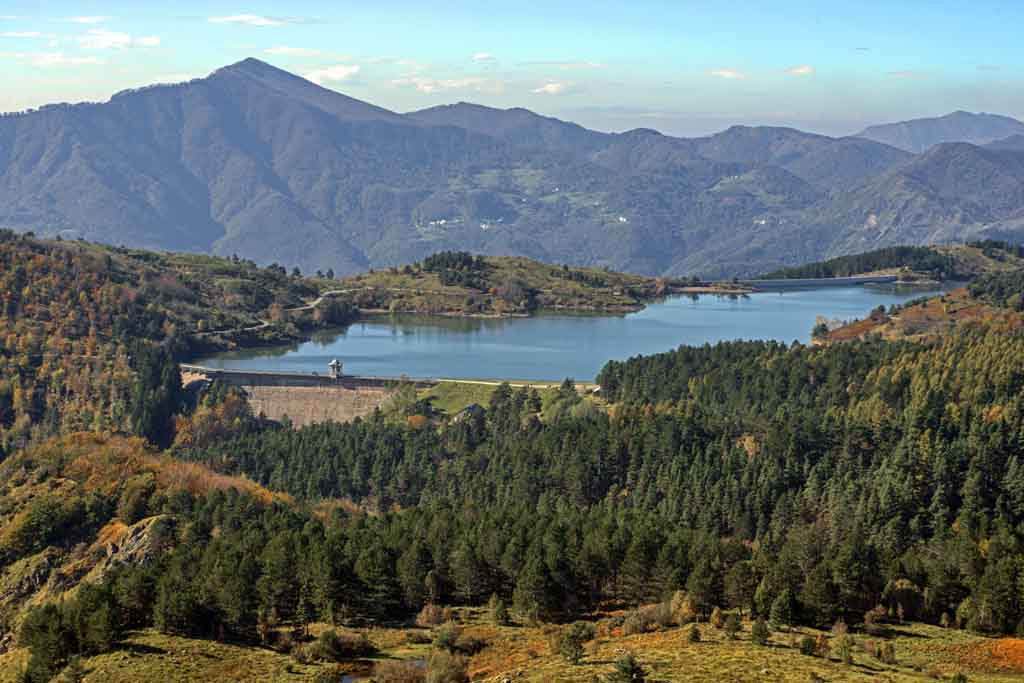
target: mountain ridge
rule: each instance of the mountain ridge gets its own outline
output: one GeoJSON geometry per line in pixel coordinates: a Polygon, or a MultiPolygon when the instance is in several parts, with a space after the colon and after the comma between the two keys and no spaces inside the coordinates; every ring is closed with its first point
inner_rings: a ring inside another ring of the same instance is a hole
{"type": "Polygon", "coordinates": [[[866,127],[856,136],[885,143],[913,153],[920,153],[937,144],[949,142],[965,142],[982,145],[1016,134],[1024,134],[1024,123],[1011,117],[981,112],[975,113],[959,110],[943,116],[922,118],[866,127]]]}
{"type": "Polygon", "coordinates": [[[544,261],[657,275],[743,276],[858,249],[929,240],[987,237],[1020,239],[1024,226],[1013,206],[1020,194],[1015,151],[963,153],[958,174],[1000,178],[999,208],[986,214],[976,206],[985,194],[970,183],[940,195],[915,177],[933,177],[946,162],[860,137],[833,138],[789,128],[737,126],[703,138],[678,138],[643,129],[611,135],[519,108],[497,109],[463,102],[401,114],[330,90],[252,58],[216,70],[206,78],[121,92],[105,102],[54,106],[0,119],[0,227],[142,247],[241,255],[256,261],[347,274],[413,261],[445,249],[525,256],[544,261]]]}

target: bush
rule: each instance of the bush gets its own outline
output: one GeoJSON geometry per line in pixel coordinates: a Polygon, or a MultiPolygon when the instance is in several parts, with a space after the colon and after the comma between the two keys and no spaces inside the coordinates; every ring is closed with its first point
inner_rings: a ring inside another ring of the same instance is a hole
{"type": "Polygon", "coordinates": [[[801,654],[808,656],[815,656],[817,651],[816,642],[814,638],[808,635],[806,635],[801,638],[799,646],[801,654]]]}
{"type": "Polygon", "coordinates": [[[736,614],[731,614],[726,617],[724,625],[724,629],[728,639],[735,640],[738,634],[742,629],[741,623],[739,618],[736,614]]]}
{"type": "Polygon", "coordinates": [[[751,641],[756,644],[762,646],[767,644],[771,634],[771,632],[766,621],[761,617],[759,617],[752,626],[751,633],[751,641]]]}
{"type": "Polygon", "coordinates": [[[376,654],[377,648],[362,634],[350,634],[346,633],[340,634],[333,630],[327,630],[322,633],[316,643],[316,653],[318,658],[324,661],[338,662],[357,657],[362,657],[376,654]]]}
{"type": "Polygon", "coordinates": [[[426,604],[421,610],[416,618],[416,625],[428,628],[440,625],[447,621],[446,617],[445,610],[439,606],[434,604],[426,604]]]}
{"type": "Polygon", "coordinates": [[[818,657],[827,658],[830,652],[830,645],[828,636],[824,634],[818,634],[815,644],[815,652],[818,657]]]}
{"type": "Polygon", "coordinates": [[[681,626],[693,622],[697,616],[697,611],[693,603],[684,591],[675,591],[669,605],[672,620],[677,624],[681,626]]]}
{"type": "Polygon", "coordinates": [[[436,649],[453,653],[456,651],[458,641],[461,635],[461,629],[453,623],[449,622],[438,629],[435,633],[433,644],[436,649]]]}
{"type": "Polygon", "coordinates": [[[683,624],[676,619],[670,603],[657,603],[642,606],[630,612],[626,617],[622,626],[624,635],[634,635],[669,627],[676,623],[683,624]]]}
{"type": "Polygon", "coordinates": [[[966,675],[962,672],[958,672],[951,679],[952,683],[968,683],[968,679],[966,675]]]}
{"type": "Polygon", "coordinates": [[[488,610],[491,621],[496,625],[503,626],[510,624],[510,617],[507,607],[502,599],[496,594],[492,594],[488,604],[488,610]]]}
{"type": "Polygon", "coordinates": [[[877,648],[877,657],[882,662],[889,665],[895,665],[896,661],[895,648],[893,643],[889,642],[885,642],[877,648]]]}
{"type": "Polygon", "coordinates": [[[584,654],[583,644],[595,638],[595,628],[591,623],[578,621],[561,632],[558,645],[558,651],[566,660],[577,665],[582,659],[584,654]]]}
{"type": "Polygon", "coordinates": [[[462,657],[443,651],[435,651],[430,657],[427,664],[426,683],[468,683],[469,679],[466,673],[466,660],[462,657]]]}
{"type": "Polygon", "coordinates": [[[853,638],[849,635],[848,628],[843,620],[839,619],[832,627],[832,634],[835,640],[835,647],[833,648],[840,660],[847,664],[852,664],[853,658],[853,638]]]}
{"type": "Polygon", "coordinates": [[[373,672],[373,680],[379,683],[425,683],[427,676],[425,668],[412,662],[380,662],[375,665],[373,672]]]}
{"type": "Polygon", "coordinates": [[[883,606],[879,605],[864,614],[864,631],[870,635],[877,636],[884,635],[887,631],[884,623],[888,617],[887,611],[883,606]]]}
{"type": "Polygon", "coordinates": [[[701,640],[701,634],[697,624],[692,624],[688,632],[687,638],[688,642],[693,643],[699,643],[701,640]]]}
{"type": "Polygon", "coordinates": [[[615,663],[615,668],[605,679],[606,683],[646,683],[646,670],[641,666],[632,653],[628,653],[621,656],[615,663]]]}

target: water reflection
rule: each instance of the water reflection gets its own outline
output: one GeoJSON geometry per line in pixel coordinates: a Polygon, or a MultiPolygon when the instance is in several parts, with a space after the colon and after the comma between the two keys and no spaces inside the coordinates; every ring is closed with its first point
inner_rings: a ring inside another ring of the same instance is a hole
{"type": "Polygon", "coordinates": [[[683,344],[696,345],[737,338],[808,342],[817,315],[843,320],[862,318],[879,305],[891,306],[936,290],[919,288],[855,287],[761,293],[737,297],[679,297],[656,303],[639,312],[612,316],[548,313],[529,318],[495,319],[398,315],[367,318],[344,328],[318,332],[307,343],[227,353],[198,361],[216,367],[326,373],[327,362],[336,357],[343,361],[347,373],[378,376],[443,377],[495,379],[554,380],[568,376],[581,380],[592,380],[607,360],[666,351],[683,344]]]}

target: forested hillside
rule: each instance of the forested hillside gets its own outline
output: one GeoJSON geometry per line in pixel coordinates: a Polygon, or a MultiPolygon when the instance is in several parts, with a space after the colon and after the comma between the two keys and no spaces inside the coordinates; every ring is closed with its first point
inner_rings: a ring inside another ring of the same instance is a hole
{"type": "MultiPolygon", "coordinates": [[[[650,604],[612,627],[619,635],[753,614],[756,628],[830,628],[835,646],[849,647],[845,628],[885,639],[888,628],[912,621],[994,635],[1018,632],[1024,618],[1024,335],[1008,323],[1020,275],[980,279],[974,293],[1002,311],[999,326],[980,318],[919,341],[866,340],[816,346],[736,341],[608,363],[599,377],[600,397],[580,395],[570,381],[544,400],[529,389],[500,386],[483,409],[439,416],[425,399],[397,402],[364,420],[294,428],[252,415],[239,392],[214,384],[191,406],[177,397],[172,347],[189,308],[143,296],[134,281],[122,282],[116,253],[107,268],[85,247],[10,238],[3,244],[9,277],[24,268],[4,307],[16,344],[4,343],[4,379],[19,386],[31,376],[51,408],[28,416],[31,446],[12,438],[0,470],[0,623],[11,645],[27,648],[26,681],[46,681],[77,659],[106,653],[136,630],[273,648],[300,661],[363,656],[375,647],[361,636],[325,636],[311,643],[310,624],[322,630],[445,621],[444,607],[489,605],[499,624],[567,622],[650,604]],[[38,335],[68,340],[95,360],[78,368],[111,398],[65,387],[64,376],[17,345],[38,335]],[[80,304],[44,310],[27,283],[43,293],[50,280],[88,294],[80,304]],[[70,422],[97,400],[106,421],[101,428],[70,422]],[[100,352],[88,350],[89,329],[67,310],[95,322],[100,352]],[[102,432],[52,437],[78,428],[102,432]]],[[[420,266],[440,278],[475,287],[485,260],[444,253],[420,266]]],[[[440,628],[434,650],[460,656],[487,656],[489,643],[468,641],[440,628]]]]}
{"type": "Polygon", "coordinates": [[[124,432],[145,435],[166,446],[168,436],[163,425],[181,404],[180,385],[175,360],[197,350],[287,341],[301,338],[301,328],[345,322],[355,314],[350,304],[333,301],[291,315],[286,312],[318,294],[316,284],[295,274],[290,276],[280,267],[260,268],[251,262],[110,248],[78,242],[41,240],[0,230],[0,457],[36,437],[77,431],[124,432]]]}

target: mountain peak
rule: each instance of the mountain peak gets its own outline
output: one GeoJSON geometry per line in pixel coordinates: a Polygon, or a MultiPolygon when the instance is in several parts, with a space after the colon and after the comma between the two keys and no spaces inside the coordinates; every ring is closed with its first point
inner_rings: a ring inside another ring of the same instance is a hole
{"type": "Polygon", "coordinates": [[[237,62],[217,69],[215,73],[233,73],[231,72],[252,74],[261,73],[288,73],[268,63],[253,57],[249,57],[237,62]]]}

